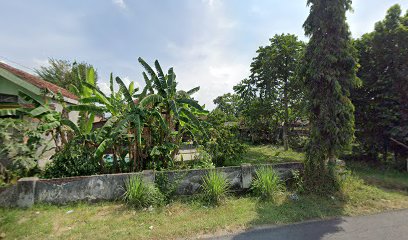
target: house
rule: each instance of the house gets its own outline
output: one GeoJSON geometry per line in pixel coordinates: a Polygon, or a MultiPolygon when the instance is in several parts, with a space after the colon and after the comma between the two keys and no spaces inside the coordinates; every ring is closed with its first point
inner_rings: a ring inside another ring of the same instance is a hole
{"type": "MultiPolygon", "coordinates": [[[[62,111],[62,105],[52,98],[51,92],[56,93],[60,92],[63,96],[64,100],[67,105],[78,103],[78,97],[72,93],[65,89],[52,83],[46,81],[38,77],[4,63],[0,62],[0,109],[3,110],[3,116],[17,116],[16,109],[22,105],[29,104],[19,97],[19,92],[22,92],[26,94],[40,102],[47,103],[57,111],[62,111]]],[[[69,115],[69,119],[76,122],[78,118],[78,112],[71,112],[69,115]]]]}
{"type": "MultiPolygon", "coordinates": [[[[33,106],[32,104],[24,101],[19,95],[19,92],[23,92],[39,102],[48,104],[52,108],[58,112],[62,112],[63,108],[62,104],[57,100],[53,99],[53,95],[50,93],[61,93],[61,94],[66,105],[78,104],[78,97],[72,93],[65,89],[31,74],[1,62],[0,63],[0,108],[1,112],[0,117],[14,117],[16,118],[21,117],[16,110],[18,108],[22,106],[27,107],[33,106]]],[[[52,141],[49,141],[49,146],[44,146],[44,148],[50,147],[51,150],[45,152],[39,162],[40,167],[43,167],[53,154],[54,152],[53,146],[56,146],[52,141]]],[[[79,116],[79,112],[69,112],[68,117],[72,122],[77,122],[79,116]]],[[[0,159],[0,164],[1,162],[5,167],[9,161],[8,159],[0,159]]],[[[52,137],[44,135],[44,139],[50,140],[52,137]]],[[[31,123],[35,123],[35,119],[31,119],[31,123]]],[[[42,152],[42,148],[37,150],[42,152]]]]}

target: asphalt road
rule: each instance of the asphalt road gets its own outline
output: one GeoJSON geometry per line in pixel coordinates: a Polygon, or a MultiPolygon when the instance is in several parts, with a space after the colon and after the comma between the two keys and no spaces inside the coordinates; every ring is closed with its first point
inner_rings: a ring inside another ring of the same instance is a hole
{"type": "Polygon", "coordinates": [[[210,239],[223,240],[264,240],[268,239],[279,240],[313,240],[317,239],[328,240],[349,240],[354,239],[365,240],[408,240],[408,209],[366,216],[352,217],[344,217],[332,220],[314,221],[290,225],[263,227],[237,234],[212,238],[210,239]]]}

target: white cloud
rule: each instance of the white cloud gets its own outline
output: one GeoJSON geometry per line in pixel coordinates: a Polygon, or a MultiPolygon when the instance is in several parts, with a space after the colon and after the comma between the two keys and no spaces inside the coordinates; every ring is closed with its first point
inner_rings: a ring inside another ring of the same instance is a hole
{"type": "Polygon", "coordinates": [[[44,67],[49,66],[49,64],[48,59],[42,59],[34,58],[33,61],[33,68],[38,68],[44,66],[44,67]]]}
{"type": "Polygon", "coordinates": [[[121,8],[125,9],[127,7],[125,2],[123,1],[125,0],[112,0],[113,3],[121,8]]]}
{"type": "Polygon", "coordinates": [[[211,7],[214,7],[215,5],[220,3],[220,1],[218,0],[202,0],[203,2],[207,4],[211,7]]]}
{"type": "MultiPolygon", "coordinates": [[[[234,49],[232,46],[236,34],[238,22],[227,16],[226,12],[220,1],[216,1],[204,0],[211,6],[217,5],[217,8],[207,9],[205,17],[205,31],[196,30],[191,33],[192,38],[188,43],[182,44],[175,42],[168,42],[167,49],[169,55],[173,57],[174,68],[179,84],[178,89],[187,90],[200,85],[201,89],[194,96],[201,104],[205,104],[208,109],[214,108],[213,100],[218,96],[232,91],[232,87],[241,80],[249,75],[249,69],[248,60],[240,54],[239,49],[234,49]]],[[[166,68],[169,66],[161,66],[166,68]]]]}

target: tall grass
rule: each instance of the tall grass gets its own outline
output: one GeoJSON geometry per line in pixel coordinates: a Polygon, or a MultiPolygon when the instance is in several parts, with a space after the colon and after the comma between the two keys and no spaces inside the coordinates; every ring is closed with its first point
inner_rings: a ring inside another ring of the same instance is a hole
{"type": "Polygon", "coordinates": [[[210,171],[208,174],[203,177],[202,190],[203,196],[205,201],[210,204],[217,205],[218,205],[224,200],[228,193],[230,186],[230,184],[226,178],[220,172],[214,171],[210,171]]]}
{"type": "Polygon", "coordinates": [[[124,194],[123,199],[129,206],[136,208],[141,208],[145,207],[161,205],[164,201],[164,196],[154,184],[150,183],[145,183],[140,176],[135,176],[130,178],[128,182],[125,185],[126,190],[124,194]]]}
{"type": "Polygon", "coordinates": [[[263,200],[270,200],[274,201],[280,195],[285,191],[285,186],[280,177],[276,171],[269,167],[263,167],[256,170],[256,176],[252,184],[251,188],[254,194],[259,197],[263,200]]]}

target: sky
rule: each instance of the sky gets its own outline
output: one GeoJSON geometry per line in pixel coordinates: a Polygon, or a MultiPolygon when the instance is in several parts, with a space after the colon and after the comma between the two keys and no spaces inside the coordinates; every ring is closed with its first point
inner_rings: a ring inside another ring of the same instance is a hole
{"type": "MultiPolygon", "coordinates": [[[[100,88],[104,91],[108,89],[107,81],[111,72],[128,82],[133,81],[143,87],[142,68],[137,60],[140,56],[153,66],[154,60],[158,59],[163,69],[174,67],[180,90],[188,90],[197,86],[201,87],[200,91],[193,96],[209,109],[214,107],[212,100],[225,93],[232,92],[232,87],[249,75],[249,66],[259,46],[268,45],[268,39],[276,34],[287,33],[295,34],[302,40],[306,40],[302,26],[309,12],[305,0],[114,0],[0,0],[1,17],[0,60],[30,73],[35,69],[47,65],[47,58],[63,59],[80,62],[84,61],[93,65],[98,71],[100,88]]],[[[408,7],[408,0],[353,0],[353,12],[349,12],[347,20],[354,38],[373,30],[375,22],[383,19],[388,8],[397,3],[401,5],[404,13],[408,7]]]]}

